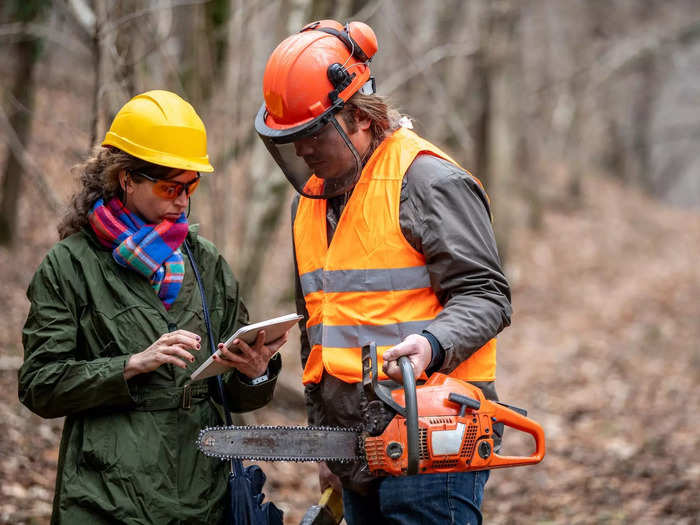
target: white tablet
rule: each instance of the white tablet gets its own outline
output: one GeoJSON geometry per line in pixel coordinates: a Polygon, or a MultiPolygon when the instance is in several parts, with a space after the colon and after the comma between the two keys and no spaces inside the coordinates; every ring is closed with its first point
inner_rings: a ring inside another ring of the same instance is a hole
{"type": "MultiPolygon", "coordinates": [[[[234,340],[239,339],[250,345],[254,343],[258,333],[261,329],[265,331],[265,343],[272,342],[281,337],[294,325],[303,317],[295,313],[285,315],[242,327],[226,340],[224,344],[227,348],[231,346],[234,340]]],[[[231,369],[216,363],[211,355],[206,361],[191,374],[191,380],[194,381],[203,379],[223,373],[231,369]]],[[[218,349],[215,354],[220,354],[218,349]]]]}

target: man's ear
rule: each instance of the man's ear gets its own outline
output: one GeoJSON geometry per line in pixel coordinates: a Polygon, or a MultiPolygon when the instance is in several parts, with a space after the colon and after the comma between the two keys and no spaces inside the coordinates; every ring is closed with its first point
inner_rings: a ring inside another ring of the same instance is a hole
{"type": "Polygon", "coordinates": [[[353,113],[353,117],[357,126],[359,130],[363,131],[367,131],[371,126],[372,121],[365,112],[357,110],[353,113]]]}

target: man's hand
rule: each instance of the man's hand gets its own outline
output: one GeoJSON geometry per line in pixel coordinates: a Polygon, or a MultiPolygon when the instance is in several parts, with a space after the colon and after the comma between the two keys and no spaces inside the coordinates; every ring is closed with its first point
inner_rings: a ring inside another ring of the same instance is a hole
{"type": "Polygon", "coordinates": [[[328,487],[332,487],[334,490],[340,494],[342,494],[342,485],[340,479],[334,474],[330,470],[325,462],[319,462],[319,478],[320,492],[323,493],[328,487]]]}
{"type": "Polygon", "coordinates": [[[196,359],[187,349],[200,350],[201,337],[195,333],[184,330],[177,330],[163,335],[144,351],[130,356],[124,368],[124,376],[127,381],[136,375],[153,371],[164,364],[169,363],[184,369],[187,365],[186,361],[192,362],[196,359]]]}
{"type": "Polygon", "coordinates": [[[417,379],[430,364],[432,357],[432,351],[430,343],[424,336],[416,334],[411,334],[400,343],[384,352],[383,357],[383,370],[390,378],[399,383],[403,381],[401,372],[398,362],[399,357],[403,356],[407,356],[412,364],[414,376],[417,379]]]}
{"type": "Polygon", "coordinates": [[[286,343],[288,335],[288,331],[281,337],[265,345],[264,342],[265,338],[264,331],[260,330],[252,347],[248,345],[245,341],[238,339],[234,340],[231,348],[226,348],[223,343],[218,344],[218,349],[222,355],[214,355],[214,360],[218,363],[230,368],[237,368],[241,373],[250,378],[255,378],[264,374],[267,369],[269,361],[274,354],[286,343]]]}

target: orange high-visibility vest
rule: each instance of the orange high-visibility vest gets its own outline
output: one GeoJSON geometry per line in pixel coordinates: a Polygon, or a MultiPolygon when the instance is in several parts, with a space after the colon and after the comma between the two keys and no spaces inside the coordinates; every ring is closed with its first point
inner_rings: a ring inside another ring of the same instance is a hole
{"type": "MultiPolygon", "coordinates": [[[[345,382],[354,383],[362,381],[361,347],[373,340],[377,345],[380,372],[383,352],[411,334],[420,334],[443,308],[431,287],[425,257],[411,246],[402,233],[399,221],[400,193],[404,174],[419,153],[435,155],[456,164],[449,156],[411,131],[401,128],[381,143],[367,162],[339,221],[330,246],[327,241],[326,226],[326,200],[301,197],[293,226],[293,235],[299,275],[308,313],[307,331],[311,348],[302,379],[304,384],[320,382],[324,371],[345,382]]],[[[471,381],[490,381],[495,379],[496,361],[496,341],[494,337],[462,363],[449,375],[471,381]]],[[[308,184],[320,184],[320,179],[312,178],[308,184]]],[[[381,371],[379,380],[388,379],[381,371]]]]}

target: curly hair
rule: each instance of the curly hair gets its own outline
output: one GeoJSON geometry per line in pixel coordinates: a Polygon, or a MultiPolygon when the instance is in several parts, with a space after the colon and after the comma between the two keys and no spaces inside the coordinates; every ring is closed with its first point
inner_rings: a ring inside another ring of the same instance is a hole
{"type": "Polygon", "coordinates": [[[173,169],[155,165],[110,146],[105,147],[98,145],[93,150],[91,155],[85,162],[74,167],[73,171],[78,172],[81,186],[72,196],[66,213],[57,227],[59,238],[63,239],[79,231],[88,224],[88,216],[95,202],[101,198],[107,201],[114,197],[123,198],[123,194],[118,175],[123,171],[137,171],[144,172],[156,178],[164,178],[173,169]]]}

